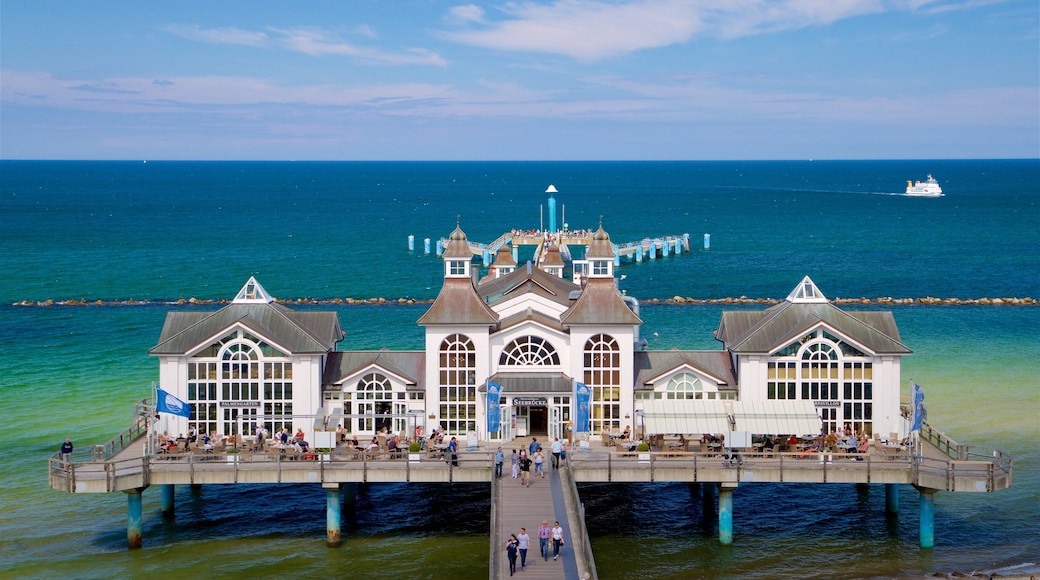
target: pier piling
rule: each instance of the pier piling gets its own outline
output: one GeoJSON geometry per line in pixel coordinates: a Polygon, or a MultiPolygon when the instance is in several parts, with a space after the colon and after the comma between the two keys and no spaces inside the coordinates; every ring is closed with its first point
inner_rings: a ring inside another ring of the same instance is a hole
{"type": "Polygon", "coordinates": [[[142,547],[142,488],[137,488],[126,491],[128,500],[127,535],[128,548],[133,549],[138,549],[142,547]]]}
{"type": "Polygon", "coordinates": [[[341,520],[342,488],[342,484],[323,485],[326,492],[327,524],[327,546],[334,547],[340,545],[341,541],[341,520]]]}
{"type": "Polygon", "coordinates": [[[885,511],[886,515],[893,516],[897,515],[899,510],[898,491],[898,484],[885,484],[885,511]]]}
{"type": "Polygon", "coordinates": [[[175,516],[175,486],[172,484],[162,484],[161,489],[162,496],[161,503],[161,513],[164,518],[171,519],[175,516]]]}
{"type": "Polygon", "coordinates": [[[923,549],[929,549],[934,547],[934,500],[935,490],[923,488],[918,488],[920,495],[920,547],[923,549]]]}
{"type": "Polygon", "coordinates": [[[722,545],[731,545],[733,542],[733,534],[732,519],[733,501],[732,497],[734,487],[730,484],[720,484],[719,489],[719,540],[722,545]]]}

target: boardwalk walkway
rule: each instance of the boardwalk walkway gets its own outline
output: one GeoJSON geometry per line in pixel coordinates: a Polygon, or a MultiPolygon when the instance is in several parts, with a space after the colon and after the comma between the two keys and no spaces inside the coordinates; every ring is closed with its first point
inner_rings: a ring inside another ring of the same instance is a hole
{"type": "Polygon", "coordinates": [[[510,533],[519,533],[520,527],[525,527],[532,540],[528,554],[526,570],[522,571],[518,556],[515,577],[524,580],[579,580],[578,569],[573,550],[575,545],[563,497],[563,492],[559,471],[553,469],[547,459],[545,478],[533,477],[529,488],[522,487],[519,479],[513,480],[508,472],[508,464],[499,485],[498,526],[497,535],[501,552],[498,578],[509,578],[509,566],[505,551],[505,543],[510,533]],[[550,528],[556,520],[560,521],[564,531],[564,545],[561,549],[560,561],[553,561],[550,541],[550,557],[546,562],[539,553],[538,528],[543,520],[548,520],[550,528]]]}

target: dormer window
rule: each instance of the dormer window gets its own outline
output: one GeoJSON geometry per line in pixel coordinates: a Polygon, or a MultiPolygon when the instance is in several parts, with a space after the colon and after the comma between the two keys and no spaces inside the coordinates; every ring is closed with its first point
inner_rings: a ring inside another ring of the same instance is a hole
{"type": "Polygon", "coordinates": [[[612,276],[612,270],[611,268],[612,262],[608,260],[593,260],[591,263],[591,277],[605,277],[612,276]]]}
{"type": "Polygon", "coordinates": [[[468,276],[468,263],[464,260],[447,260],[447,277],[464,277],[468,276]]]}

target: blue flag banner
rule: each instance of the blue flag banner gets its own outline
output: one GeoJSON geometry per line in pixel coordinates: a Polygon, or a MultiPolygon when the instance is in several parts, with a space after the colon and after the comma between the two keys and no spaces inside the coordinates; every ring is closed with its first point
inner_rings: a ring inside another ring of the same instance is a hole
{"type": "Polygon", "coordinates": [[[488,432],[493,433],[498,432],[501,427],[501,415],[500,398],[502,388],[500,384],[489,381],[487,391],[487,418],[488,432]]]}
{"type": "Polygon", "coordinates": [[[912,405],[911,428],[911,432],[920,431],[926,414],[923,401],[925,397],[922,389],[919,384],[913,383],[912,405]]]}
{"type": "Polygon", "coordinates": [[[574,432],[585,433],[590,432],[590,399],[591,391],[589,387],[581,382],[577,382],[575,388],[575,413],[574,432]]]}
{"type": "Polygon", "coordinates": [[[189,404],[182,401],[171,394],[161,389],[157,389],[156,402],[155,410],[159,413],[166,413],[181,416],[189,419],[191,415],[191,408],[189,404]]]}

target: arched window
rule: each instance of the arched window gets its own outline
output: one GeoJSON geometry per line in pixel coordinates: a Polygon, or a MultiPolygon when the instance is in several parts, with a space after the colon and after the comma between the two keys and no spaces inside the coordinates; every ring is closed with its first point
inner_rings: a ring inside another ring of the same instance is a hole
{"type": "Polygon", "coordinates": [[[453,334],[443,340],[439,349],[439,410],[440,422],[448,435],[464,435],[476,429],[476,351],[472,340],[461,334],[453,334]]]}
{"type": "Polygon", "coordinates": [[[819,407],[823,427],[826,431],[842,429],[846,423],[857,433],[872,434],[872,358],[860,349],[824,328],[819,328],[810,332],[778,351],[768,363],[767,398],[772,399],[797,399],[830,402],[819,407]]]}
{"type": "Polygon", "coordinates": [[[690,373],[685,372],[677,374],[671,378],[666,388],[666,399],[704,399],[704,389],[700,379],[690,373]]]}
{"type": "Polygon", "coordinates": [[[560,366],[560,361],[559,355],[549,342],[539,337],[533,336],[524,336],[516,339],[506,346],[501,355],[499,362],[499,366],[560,366]]]}
{"type": "Polygon", "coordinates": [[[392,405],[393,395],[391,382],[384,374],[376,372],[367,373],[357,382],[356,395],[359,414],[364,416],[359,419],[359,431],[377,431],[381,429],[391,430],[391,418],[385,415],[392,414],[392,405]]]}
{"type": "Polygon", "coordinates": [[[583,352],[583,372],[584,382],[591,390],[590,420],[593,433],[620,429],[621,415],[620,409],[621,393],[621,366],[620,349],[616,340],[606,334],[599,334],[592,337],[586,342],[583,352]]]}

